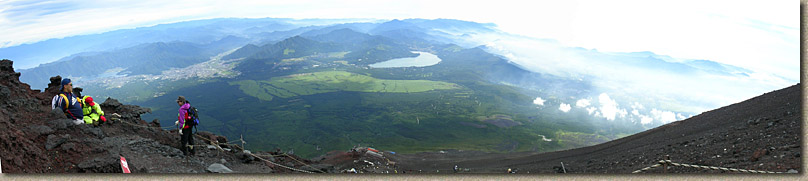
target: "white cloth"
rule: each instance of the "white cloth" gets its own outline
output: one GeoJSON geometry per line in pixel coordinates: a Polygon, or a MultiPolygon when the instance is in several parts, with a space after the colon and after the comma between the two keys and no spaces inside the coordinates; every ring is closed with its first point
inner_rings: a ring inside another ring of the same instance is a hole
{"type": "Polygon", "coordinates": [[[84,118],[80,119],[77,119],[72,122],[75,122],[73,123],[77,125],[84,124],[85,123],[83,119],[84,118]]]}
{"type": "Polygon", "coordinates": [[[57,108],[56,103],[59,97],[59,95],[55,95],[52,100],[52,109],[56,109],[57,108]]]}

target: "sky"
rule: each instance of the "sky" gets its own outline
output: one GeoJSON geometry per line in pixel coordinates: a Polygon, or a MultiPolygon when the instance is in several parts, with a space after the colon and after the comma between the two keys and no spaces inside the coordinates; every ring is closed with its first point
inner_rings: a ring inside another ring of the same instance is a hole
{"type": "Polygon", "coordinates": [[[566,46],[580,47],[607,52],[629,52],[650,51],[658,54],[687,59],[705,59],[769,73],[799,81],[799,0],[747,1],[704,1],[694,0],[672,1],[613,0],[607,1],[588,0],[566,1],[525,1],[499,0],[495,1],[415,0],[409,1],[317,0],[273,1],[153,0],[74,1],[68,0],[40,1],[2,0],[0,6],[0,48],[75,35],[98,33],[125,28],[132,28],[184,21],[225,17],[260,18],[266,17],[283,18],[365,18],[388,19],[424,18],[429,19],[444,18],[496,24],[503,31],[530,37],[554,39],[566,46]]]}

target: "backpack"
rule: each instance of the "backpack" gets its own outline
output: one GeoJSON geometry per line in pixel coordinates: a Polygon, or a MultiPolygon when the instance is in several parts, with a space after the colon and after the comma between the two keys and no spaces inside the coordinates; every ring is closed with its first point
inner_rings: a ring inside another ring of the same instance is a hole
{"type": "MultiPolygon", "coordinates": [[[[70,102],[66,95],[62,93],[56,96],[58,96],[62,97],[62,102],[65,102],[65,106],[64,109],[67,110],[69,106],[70,102]]],[[[65,111],[74,119],[79,119],[74,115],[69,110],[67,111],[65,111]]],[[[80,99],[76,98],[79,103],[83,105],[83,101],[80,99]]],[[[69,115],[68,114],[64,114],[67,115],[69,115]]]]}
{"type": "Polygon", "coordinates": [[[198,110],[195,107],[191,106],[188,110],[188,115],[192,118],[190,119],[194,121],[189,121],[187,120],[185,121],[189,123],[186,123],[187,125],[195,127],[196,126],[199,124],[198,110]]]}

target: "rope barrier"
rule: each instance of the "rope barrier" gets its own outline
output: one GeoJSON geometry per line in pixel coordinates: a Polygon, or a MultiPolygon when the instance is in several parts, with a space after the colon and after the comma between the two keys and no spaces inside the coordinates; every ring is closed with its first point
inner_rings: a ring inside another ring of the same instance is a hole
{"type": "Polygon", "coordinates": [[[669,164],[673,166],[688,167],[702,169],[706,169],[719,170],[736,172],[751,173],[784,173],[782,172],[763,171],[755,170],[739,169],[722,167],[708,166],[689,164],[677,163],[673,162],[670,160],[660,160],[659,163],[633,172],[631,173],[638,173],[652,169],[660,166],[663,164],[669,164]]]}
{"type": "MultiPolygon", "coordinates": [[[[250,153],[244,152],[246,153],[261,160],[272,164],[278,166],[291,170],[306,173],[315,173],[309,171],[297,169],[290,167],[278,164],[274,162],[267,160],[256,155],[252,153],[250,153]]],[[[212,140],[196,135],[199,138],[203,139],[207,141],[212,142],[212,140]]],[[[238,146],[239,145],[234,145],[234,147],[242,150],[243,151],[244,149],[238,146]]],[[[320,172],[322,172],[321,170],[320,172]]]]}
{"type": "Polygon", "coordinates": [[[638,173],[642,172],[655,168],[662,166],[663,163],[664,165],[664,161],[662,160],[660,160],[659,163],[648,167],[642,168],[644,169],[637,170],[631,173],[638,173]]]}
{"type": "Polygon", "coordinates": [[[307,164],[303,162],[298,160],[291,156],[286,153],[283,153],[283,155],[292,159],[304,165],[305,166],[307,166],[315,170],[316,170],[321,173],[326,173],[322,171],[315,168],[314,167],[307,164]]]}

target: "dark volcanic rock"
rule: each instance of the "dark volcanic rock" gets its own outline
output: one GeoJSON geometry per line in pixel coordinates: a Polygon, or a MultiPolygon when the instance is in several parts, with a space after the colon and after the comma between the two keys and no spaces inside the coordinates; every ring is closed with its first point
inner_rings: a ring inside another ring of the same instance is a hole
{"type": "Polygon", "coordinates": [[[102,129],[98,128],[99,127],[94,127],[90,125],[80,125],[82,126],[78,126],[82,131],[84,133],[89,135],[93,135],[100,139],[105,137],[104,133],[103,133],[102,129]]]}
{"type": "Polygon", "coordinates": [[[103,173],[121,173],[122,171],[121,165],[118,162],[119,157],[112,155],[105,155],[107,156],[98,157],[88,160],[82,162],[78,164],[79,172],[103,173]]]}
{"type": "Polygon", "coordinates": [[[118,100],[110,98],[108,98],[99,106],[110,109],[115,110],[122,106],[122,105],[118,100]]]}
{"type": "Polygon", "coordinates": [[[47,126],[41,125],[32,125],[26,128],[28,132],[36,134],[36,136],[47,135],[51,134],[55,132],[54,130],[47,126]]]}
{"type": "Polygon", "coordinates": [[[59,146],[63,143],[67,141],[70,136],[68,135],[58,135],[60,136],[54,135],[49,135],[46,142],[45,147],[48,150],[50,150],[59,146]]]}
{"type": "Polygon", "coordinates": [[[73,120],[65,119],[57,119],[59,120],[54,120],[48,121],[48,126],[52,128],[52,129],[61,130],[65,129],[74,125],[73,120]]]}
{"type": "Polygon", "coordinates": [[[61,147],[63,151],[75,151],[76,145],[75,143],[64,143],[66,144],[62,144],[61,147]]]}
{"type": "Polygon", "coordinates": [[[256,158],[251,155],[244,152],[238,152],[240,153],[236,153],[236,157],[244,163],[251,163],[251,162],[256,160],[258,158],[256,158]]]}
{"type": "Polygon", "coordinates": [[[48,118],[50,119],[48,120],[61,119],[67,119],[67,117],[61,110],[57,108],[58,109],[53,109],[51,110],[48,118]]]}

